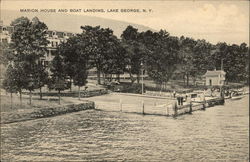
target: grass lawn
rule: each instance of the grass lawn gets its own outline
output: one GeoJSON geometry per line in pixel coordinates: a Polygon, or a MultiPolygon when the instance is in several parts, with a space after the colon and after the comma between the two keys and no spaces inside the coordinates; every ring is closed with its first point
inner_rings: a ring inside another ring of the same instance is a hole
{"type": "MultiPolygon", "coordinates": [[[[20,104],[20,100],[19,96],[16,95],[18,94],[13,94],[13,98],[12,105],[11,107],[11,99],[10,94],[6,95],[5,94],[1,94],[1,112],[6,112],[15,110],[24,109],[39,108],[49,106],[58,106],[59,104],[59,102],[58,97],[48,97],[44,96],[42,100],[39,99],[39,96],[32,96],[32,101],[30,106],[29,104],[29,96],[27,95],[23,95],[22,98],[22,104],[20,104]]],[[[62,97],[61,100],[61,105],[66,104],[74,103],[74,100],[70,100],[62,97]]]]}

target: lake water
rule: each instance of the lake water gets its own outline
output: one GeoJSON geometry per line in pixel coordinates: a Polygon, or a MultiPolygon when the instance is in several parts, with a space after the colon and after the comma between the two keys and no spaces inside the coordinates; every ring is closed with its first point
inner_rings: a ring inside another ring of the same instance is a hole
{"type": "Polygon", "coordinates": [[[117,112],[111,112],[96,110],[91,110],[74,113],[48,118],[10,124],[1,125],[1,130],[2,160],[32,160],[37,161],[59,160],[112,161],[117,161],[121,160],[130,161],[210,161],[216,161],[220,160],[225,161],[248,161],[249,157],[249,100],[247,96],[240,100],[234,101],[227,100],[224,106],[218,106],[209,108],[205,111],[197,111],[190,115],[184,115],[175,119],[170,117],[133,114],[117,112]]]}

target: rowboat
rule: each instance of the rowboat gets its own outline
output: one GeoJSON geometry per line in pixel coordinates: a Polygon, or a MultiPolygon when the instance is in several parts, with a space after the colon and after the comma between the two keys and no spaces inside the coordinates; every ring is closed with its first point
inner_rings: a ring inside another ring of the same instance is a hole
{"type": "Polygon", "coordinates": [[[236,96],[232,96],[231,99],[232,100],[238,100],[243,98],[244,97],[246,96],[240,95],[236,96]]]}

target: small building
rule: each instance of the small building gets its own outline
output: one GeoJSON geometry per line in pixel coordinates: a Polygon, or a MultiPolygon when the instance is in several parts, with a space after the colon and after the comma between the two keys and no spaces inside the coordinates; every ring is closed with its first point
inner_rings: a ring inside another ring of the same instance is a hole
{"type": "Polygon", "coordinates": [[[205,76],[205,85],[208,86],[220,86],[225,84],[225,78],[226,72],[223,70],[217,70],[209,71],[209,70],[205,73],[204,78],[205,76]]]}
{"type": "Polygon", "coordinates": [[[0,42],[3,43],[10,43],[11,41],[11,34],[13,33],[14,29],[14,27],[12,26],[3,25],[3,22],[4,21],[0,20],[0,42]]]}

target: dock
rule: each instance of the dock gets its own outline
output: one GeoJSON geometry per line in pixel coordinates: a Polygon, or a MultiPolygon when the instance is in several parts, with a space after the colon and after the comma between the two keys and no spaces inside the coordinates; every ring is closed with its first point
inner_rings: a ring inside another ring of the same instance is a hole
{"type": "Polygon", "coordinates": [[[136,94],[138,95],[130,94],[115,93],[106,95],[94,97],[92,98],[88,98],[88,100],[95,102],[96,109],[103,111],[108,111],[124,113],[131,113],[138,114],[147,115],[166,116],[175,117],[186,114],[190,114],[195,111],[200,110],[204,110],[207,108],[212,107],[218,105],[223,105],[225,101],[224,98],[218,97],[206,97],[204,101],[199,101],[183,102],[183,105],[177,105],[177,100],[172,98],[171,100],[170,98],[151,96],[152,97],[136,94]]]}
{"type": "Polygon", "coordinates": [[[173,109],[173,110],[171,114],[167,114],[175,117],[177,116],[185,114],[190,114],[195,111],[200,110],[206,110],[206,108],[212,107],[218,105],[223,105],[225,101],[225,99],[223,98],[217,97],[219,98],[213,98],[203,101],[195,101],[188,103],[183,104],[185,105],[181,105],[173,104],[175,105],[171,105],[168,107],[173,109]]]}

